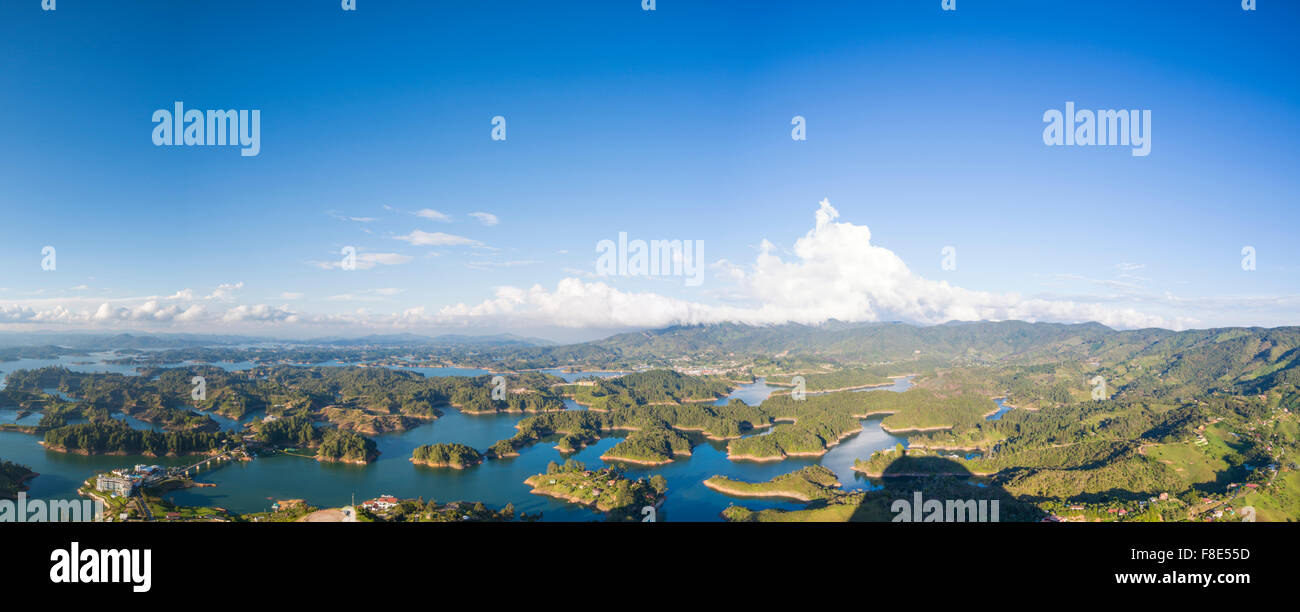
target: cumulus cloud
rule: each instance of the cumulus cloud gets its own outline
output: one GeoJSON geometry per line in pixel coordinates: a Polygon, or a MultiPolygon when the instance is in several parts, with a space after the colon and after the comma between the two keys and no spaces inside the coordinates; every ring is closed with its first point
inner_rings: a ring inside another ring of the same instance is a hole
{"type": "Polygon", "coordinates": [[[239,282],[232,284],[222,284],[217,287],[214,292],[204,299],[226,301],[232,300],[235,292],[243,288],[244,282],[239,282]]]}
{"type": "MultiPolygon", "coordinates": [[[[1149,294],[1135,287],[1103,285],[1121,293],[1109,296],[1045,297],[972,290],[921,277],[890,249],[876,244],[868,226],[839,221],[839,212],[824,199],[813,214],[813,226],[785,251],[764,239],[751,263],[719,259],[709,266],[718,282],[685,298],[612,286],[612,280],[575,269],[553,286],[498,287],[489,298],[440,308],[419,306],[383,314],[360,309],[341,314],[301,313],[286,305],[238,304],[235,296],[244,283],[222,284],[205,295],[186,288],[170,295],[112,299],[78,296],[29,298],[0,304],[0,323],[32,326],[55,323],[89,326],[247,326],[306,325],[384,328],[475,327],[498,328],[548,326],[591,329],[656,328],[672,325],[734,322],[750,324],[821,323],[831,319],[858,322],[899,320],[928,325],[956,320],[1096,321],[1119,329],[1152,326],[1180,329],[1202,322],[1184,315],[1195,313],[1209,314],[1215,324],[1250,324],[1300,309],[1300,295],[1199,298],[1149,294]],[[1167,318],[1154,313],[1153,309],[1177,314],[1167,318]]],[[[395,303],[398,287],[347,291],[328,300],[395,303]]],[[[400,238],[417,245],[471,245],[483,249],[476,241],[450,234],[416,232],[400,238]]],[[[396,253],[358,253],[357,269],[406,263],[414,258],[396,253]]],[[[493,261],[486,259],[465,265],[503,268],[533,264],[532,260],[493,261]]],[[[1121,273],[1133,273],[1142,267],[1125,263],[1115,267],[1121,273]]],[[[298,301],[303,294],[285,291],[279,298],[298,301]]],[[[341,267],[340,261],[313,263],[328,269],[341,267]]],[[[1073,282],[1097,284],[1081,276],[1073,282]]]]}
{"type": "Polygon", "coordinates": [[[444,319],[524,319],[530,323],[577,327],[660,327],[668,325],[731,322],[754,324],[800,323],[817,324],[833,319],[856,322],[902,320],[925,324],[964,320],[1095,321],[1115,327],[1180,326],[1185,321],[1170,321],[1129,308],[1043,299],[1024,299],[1015,293],[1003,294],[965,289],[918,276],[891,250],[873,244],[869,227],[836,221],[840,213],[824,199],[815,213],[815,227],[795,242],[790,259],[782,259],[773,244],[764,239],[755,262],[748,270],[721,260],[714,267],[738,284],[741,294],[748,297],[753,306],[716,306],[650,293],[625,292],[601,282],[584,282],[575,278],[564,279],[551,291],[536,285],[528,289],[501,287],[493,298],[474,305],[460,304],[444,308],[437,314],[444,319]]]}
{"type": "Polygon", "coordinates": [[[221,320],[226,323],[256,321],[265,322],[279,322],[296,323],[299,319],[298,315],[282,307],[274,307],[263,304],[255,305],[242,305],[229,309],[222,315],[221,320]]]}

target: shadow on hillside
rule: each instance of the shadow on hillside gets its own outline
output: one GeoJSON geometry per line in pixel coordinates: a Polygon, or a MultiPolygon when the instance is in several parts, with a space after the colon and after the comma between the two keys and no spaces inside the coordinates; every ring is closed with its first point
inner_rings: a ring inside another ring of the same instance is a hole
{"type": "Polygon", "coordinates": [[[960,463],[944,457],[928,456],[918,457],[903,455],[891,462],[881,473],[881,477],[871,479],[882,488],[867,492],[849,520],[880,522],[979,522],[982,515],[985,522],[994,522],[994,504],[996,500],[996,522],[1040,522],[1047,514],[1027,500],[1016,497],[989,479],[976,476],[960,463]],[[984,509],[967,518],[966,510],[984,509]],[[942,510],[935,514],[936,506],[942,510]]]}

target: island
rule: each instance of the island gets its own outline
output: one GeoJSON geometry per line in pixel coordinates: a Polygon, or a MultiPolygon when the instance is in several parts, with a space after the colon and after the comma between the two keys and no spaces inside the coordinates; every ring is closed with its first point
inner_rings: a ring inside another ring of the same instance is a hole
{"type": "Polygon", "coordinates": [[[751,483],[732,479],[725,476],[714,476],[704,481],[705,486],[725,494],[740,497],[785,497],[807,502],[815,500],[832,499],[838,495],[841,484],[834,473],[824,466],[812,465],[793,472],[778,476],[766,482],[760,483],[751,483]]]}
{"type": "Polygon", "coordinates": [[[5,460],[0,460],[0,499],[15,499],[18,493],[27,490],[27,481],[39,475],[26,466],[5,460]]]}
{"type": "Polygon", "coordinates": [[[560,466],[551,461],[546,472],[529,477],[524,482],[533,488],[532,493],[561,499],[572,503],[590,507],[608,514],[615,520],[640,520],[642,508],[657,506],[662,503],[667,492],[667,480],[661,475],[633,480],[626,477],[621,469],[612,467],[589,471],[584,464],[570,459],[560,466]]]}
{"type": "Polygon", "coordinates": [[[484,456],[472,447],[458,443],[441,443],[417,447],[414,451],[410,460],[414,464],[432,467],[447,467],[455,469],[463,469],[482,463],[484,456]]]}

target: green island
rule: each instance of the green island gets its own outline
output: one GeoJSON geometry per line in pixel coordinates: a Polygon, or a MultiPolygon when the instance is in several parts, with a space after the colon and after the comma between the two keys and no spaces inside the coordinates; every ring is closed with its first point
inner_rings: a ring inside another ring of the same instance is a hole
{"type": "Polygon", "coordinates": [[[250,441],[275,448],[307,448],[316,450],[314,457],[317,461],[363,464],[373,461],[378,455],[376,442],[350,430],[316,425],[306,415],[255,422],[249,427],[249,434],[243,438],[246,443],[250,441]]]}
{"type": "Polygon", "coordinates": [[[886,415],[881,427],[889,432],[930,428],[949,429],[956,423],[971,422],[980,419],[995,407],[991,399],[967,393],[945,396],[929,389],[912,389],[901,393],[862,393],[843,391],[808,396],[802,400],[797,400],[788,395],[773,396],[756,408],[772,421],[779,422],[770,434],[732,440],[728,445],[728,455],[732,460],[775,461],[794,456],[820,456],[844,438],[862,430],[861,421],[872,416],[886,415]]]}
{"type": "Polygon", "coordinates": [[[209,453],[221,447],[226,438],[225,434],[217,432],[176,431],[162,432],[136,430],[125,423],[111,418],[103,420],[59,427],[45,431],[43,443],[47,450],[85,455],[102,454],[169,456],[209,453]]]}
{"type": "Polygon", "coordinates": [[[832,499],[838,495],[837,489],[842,486],[833,471],[819,465],[813,465],[774,478],[764,483],[752,483],[736,480],[723,476],[714,476],[704,481],[705,485],[712,489],[729,495],[741,497],[783,497],[806,501],[832,499]]]}
{"type": "Polygon", "coordinates": [[[0,499],[14,499],[18,493],[27,489],[26,482],[38,475],[27,466],[0,459],[0,499]]]}
{"type": "Polygon", "coordinates": [[[551,461],[546,472],[526,478],[525,483],[533,488],[531,493],[558,498],[573,503],[592,507],[607,514],[614,520],[639,520],[642,508],[661,504],[667,492],[666,479],[660,475],[635,480],[629,479],[619,468],[604,468],[596,470],[587,470],[584,464],[570,459],[560,466],[551,461]]]}
{"type": "Polygon", "coordinates": [[[481,463],[484,459],[483,455],[473,448],[463,444],[455,443],[441,443],[430,445],[423,445],[414,449],[410,461],[416,464],[432,467],[448,467],[456,469],[464,469],[481,463]]]}
{"type": "Polygon", "coordinates": [[[481,502],[469,502],[457,501],[442,503],[432,500],[425,502],[422,498],[397,500],[395,504],[383,509],[369,509],[364,506],[358,508],[358,522],[388,522],[392,523],[413,522],[509,522],[513,521],[528,522],[537,522],[543,517],[540,513],[530,514],[516,511],[513,504],[509,503],[499,509],[494,509],[481,502]]]}
{"type": "Polygon", "coordinates": [[[627,437],[601,455],[601,459],[607,461],[616,461],[644,465],[661,465],[691,455],[692,443],[686,436],[662,423],[656,423],[651,425],[633,430],[627,437]]]}
{"type": "Polygon", "coordinates": [[[365,464],[374,460],[379,454],[375,442],[353,431],[330,428],[325,431],[317,449],[316,457],[317,461],[359,464],[365,464]]]}

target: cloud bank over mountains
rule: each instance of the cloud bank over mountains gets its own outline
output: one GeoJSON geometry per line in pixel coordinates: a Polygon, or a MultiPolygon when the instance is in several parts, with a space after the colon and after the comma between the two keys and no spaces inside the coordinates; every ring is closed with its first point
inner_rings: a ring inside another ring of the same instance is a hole
{"type": "Polygon", "coordinates": [[[815,214],[816,226],[795,242],[791,261],[782,260],[773,244],[764,239],[755,262],[748,270],[722,261],[715,265],[721,276],[736,283],[738,292],[754,303],[751,307],[709,305],[647,292],[624,292],[601,281],[585,282],[577,278],[562,279],[553,291],[537,285],[527,289],[500,287],[494,297],[474,305],[459,304],[441,309],[435,317],[449,321],[523,319],[530,323],[574,327],[661,327],[670,325],[733,322],[759,325],[787,323],[818,324],[832,319],[851,322],[901,320],[931,325],[956,320],[1096,321],[1115,328],[1156,327],[1180,328],[1191,322],[1145,314],[1132,308],[1117,308],[1100,304],[1023,298],[1016,294],[1001,294],[965,289],[918,276],[892,250],[872,244],[870,227],[836,221],[840,213],[824,199],[815,214]]]}
{"type": "MultiPolygon", "coordinates": [[[[1188,316],[1166,317],[1104,299],[1055,299],[967,289],[917,275],[895,252],[874,243],[868,226],[839,221],[839,212],[824,199],[814,214],[815,226],[797,240],[786,258],[765,238],[753,263],[744,267],[721,259],[711,264],[714,285],[727,285],[728,303],[722,304],[619,288],[621,277],[573,276],[559,280],[553,288],[502,286],[483,301],[438,307],[417,306],[385,314],[361,310],[347,313],[304,312],[286,305],[238,303],[242,283],[222,285],[203,298],[188,288],[171,295],[101,300],[86,297],[29,299],[0,304],[0,328],[14,324],[68,324],[92,327],[123,323],[197,331],[274,326],[299,327],[358,327],[370,329],[473,328],[485,330],[546,327],[603,329],[656,328],[672,325],[732,322],[758,325],[788,323],[816,324],[831,320],[858,322],[901,320],[925,325],[957,320],[1096,321],[1115,328],[1164,327],[1178,330],[1201,323],[1188,316]]],[[[447,244],[460,238],[444,234],[413,233],[399,238],[415,244],[447,244]]],[[[408,256],[376,253],[369,265],[383,265],[408,256]]],[[[1191,303],[1168,296],[1167,303],[1191,303]]],[[[710,295],[708,287],[696,291],[700,296],[710,295]]]]}

